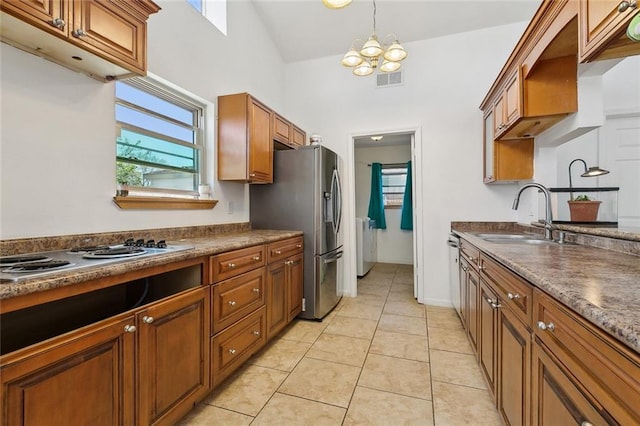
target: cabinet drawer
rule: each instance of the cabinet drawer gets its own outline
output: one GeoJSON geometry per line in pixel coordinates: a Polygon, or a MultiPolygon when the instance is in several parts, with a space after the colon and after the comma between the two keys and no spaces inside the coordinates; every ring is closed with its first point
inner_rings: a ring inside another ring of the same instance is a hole
{"type": "Polygon", "coordinates": [[[265,246],[261,245],[233,251],[217,255],[211,257],[210,266],[210,274],[212,278],[212,282],[215,283],[241,274],[263,266],[265,265],[265,246]]]}
{"type": "Polygon", "coordinates": [[[265,291],[266,269],[260,268],[221,282],[212,286],[212,326],[213,334],[217,333],[240,319],[256,309],[264,305],[265,301],[265,291]]]}
{"type": "Polygon", "coordinates": [[[291,238],[286,240],[275,242],[268,245],[268,263],[270,264],[275,261],[283,260],[292,255],[299,253],[303,251],[303,237],[301,236],[299,237],[291,238]]]}
{"type": "Polygon", "coordinates": [[[256,311],[212,338],[211,348],[213,369],[212,370],[212,382],[213,386],[218,385],[236,369],[242,365],[245,361],[266,343],[266,323],[265,306],[256,311]]]}
{"type": "Polygon", "coordinates": [[[511,308],[512,311],[526,324],[531,324],[532,301],[533,287],[528,283],[492,259],[485,255],[483,255],[480,262],[483,275],[490,280],[500,300],[511,308]]]}
{"type": "Polygon", "coordinates": [[[535,329],[536,336],[567,369],[604,410],[620,424],[640,424],[640,356],[560,304],[536,289],[534,293],[534,318],[538,325],[535,329]]]}
{"type": "Polygon", "coordinates": [[[460,253],[469,263],[473,268],[477,269],[479,265],[480,250],[462,238],[460,241],[460,253]]]}

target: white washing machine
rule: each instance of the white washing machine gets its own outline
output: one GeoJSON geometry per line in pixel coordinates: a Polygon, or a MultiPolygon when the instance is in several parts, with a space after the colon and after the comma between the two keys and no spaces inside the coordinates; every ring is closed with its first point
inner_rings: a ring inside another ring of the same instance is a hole
{"type": "Polygon", "coordinates": [[[363,218],[356,218],[356,239],[357,261],[357,276],[360,277],[365,276],[377,261],[377,231],[375,228],[375,222],[367,217],[363,218]]]}

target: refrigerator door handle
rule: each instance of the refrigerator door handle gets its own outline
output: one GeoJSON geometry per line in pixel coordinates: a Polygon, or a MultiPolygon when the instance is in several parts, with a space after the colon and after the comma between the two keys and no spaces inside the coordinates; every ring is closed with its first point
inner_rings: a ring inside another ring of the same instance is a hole
{"type": "Polygon", "coordinates": [[[343,256],[343,251],[339,251],[336,255],[330,258],[326,259],[323,260],[323,263],[327,264],[335,262],[343,256]]]}
{"type": "Polygon", "coordinates": [[[331,185],[331,206],[332,224],[334,233],[337,234],[339,231],[341,216],[341,191],[339,177],[337,169],[333,170],[331,185]]]}

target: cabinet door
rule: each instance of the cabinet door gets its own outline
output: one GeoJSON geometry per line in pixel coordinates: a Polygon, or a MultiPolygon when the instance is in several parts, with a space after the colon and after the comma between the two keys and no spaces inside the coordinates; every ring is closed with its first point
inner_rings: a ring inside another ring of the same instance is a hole
{"type": "Polygon", "coordinates": [[[68,6],[71,2],[60,0],[3,0],[0,4],[0,9],[16,17],[21,20],[46,31],[61,36],[66,37],[69,28],[68,17],[68,6]]]}
{"type": "Polygon", "coordinates": [[[468,335],[473,349],[477,354],[478,348],[478,331],[479,309],[479,303],[480,281],[478,273],[474,269],[469,269],[467,280],[467,292],[468,302],[467,321],[468,325],[467,329],[468,335]]]}
{"type": "Polygon", "coordinates": [[[493,108],[493,131],[495,139],[500,134],[501,134],[506,127],[506,121],[504,111],[505,110],[504,105],[504,97],[502,93],[499,98],[496,102],[493,108]]]}
{"type": "Polygon", "coordinates": [[[479,326],[480,334],[479,353],[480,365],[484,375],[490,386],[491,393],[495,394],[496,390],[496,381],[497,359],[496,346],[498,330],[498,323],[497,308],[499,303],[496,295],[483,279],[481,281],[479,302],[480,306],[480,322],[479,326]]]}
{"type": "Polygon", "coordinates": [[[287,270],[285,261],[278,261],[268,267],[267,282],[267,297],[266,301],[267,311],[267,338],[270,339],[275,336],[278,332],[286,326],[288,318],[286,302],[287,292],[287,270]]]}
{"type": "Polygon", "coordinates": [[[250,97],[248,116],[249,114],[248,145],[248,178],[249,182],[273,183],[273,142],[270,131],[271,119],[271,111],[265,106],[258,102],[254,99],[250,97]]]}
{"type": "Polygon", "coordinates": [[[626,38],[625,33],[629,22],[636,14],[640,13],[638,7],[628,7],[621,12],[617,8],[623,2],[619,0],[580,0],[580,61],[583,62],[595,59],[608,59],[640,54],[640,45],[626,38]],[[602,53],[604,49],[611,50],[611,52],[602,53]],[[611,49],[607,49],[611,43],[611,49]]]}
{"type": "Polygon", "coordinates": [[[291,125],[288,121],[278,114],[274,112],[272,115],[272,125],[273,139],[279,142],[286,144],[290,144],[291,125]]]}
{"type": "Polygon", "coordinates": [[[507,127],[509,126],[522,116],[522,104],[520,95],[521,91],[520,77],[521,73],[519,68],[509,80],[506,85],[504,93],[504,115],[507,127]]]}
{"type": "Polygon", "coordinates": [[[306,133],[295,125],[292,125],[291,134],[291,141],[294,145],[301,146],[305,145],[306,143],[306,133]]]}
{"type": "Polygon", "coordinates": [[[143,75],[146,69],[146,22],[132,15],[119,6],[118,1],[96,0],[73,0],[72,19],[73,26],[70,30],[70,40],[84,49],[126,68],[136,67],[143,75]]]}
{"type": "Polygon", "coordinates": [[[303,254],[301,253],[291,258],[287,266],[288,272],[288,284],[287,288],[288,292],[288,301],[287,305],[288,309],[288,322],[291,322],[302,310],[302,303],[304,279],[303,254]]]}
{"type": "Polygon", "coordinates": [[[62,425],[66,424],[91,425],[133,425],[134,402],[133,398],[134,378],[135,330],[132,316],[119,319],[106,320],[99,324],[52,340],[28,349],[3,357],[1,370],[2,386],[0,393],[2,423],[8,426],[19,425],[62,425]]]}
{"type": "Polygon", "coordinates": [[[484,147],[484,177],[483,179],[484,183],[489,183],[495,181],[494,160],[494,112],[490,111],[484,118],[484,141],[483,139],[484,147]]]}
{"type": "Polygon", "coordinates": [[[530,417],[530,368],[531,334],[527,327],[504,305],[497,310],[499,319],[497,350],[498,362],[498,376],[499,382],[497,386],[498,393],[497,398],[498,409],[508,425],[528,425],[530,417]]]}
{"type": "Polygon", "coordinates": [[[548,425],[599,425],[618,424],[609,417],[602,407],[592,402],[583,392],[581,387],[575,383],[573,378],[564,371],[541,343],[536,341],[533,345],[532,364],[532,389],[534,405],[533,410],[532,424],[541,426],[548,425]]]}
{"type": "Polygon", "coordinates": [[[467,313],[468,309],[467,282],[467,277],[470,267],[467,261],[463,259],[462,254],[459,257],[459,273],[460,295],[460,307],[461,321],[466,331],[467,325],[467,313]]]}
{"type": "Polygon", "coordinates": [[[138,424],[150,425],[159,422],[169,423],[177,420],[192,408],[193,404],[203,397],[209,391],[210,363],[209,327],[210,321],[209,287],[200,287],[183,293],[169,300],[155,304],[136,314],[139,329],[138,390],[138,424]]]}

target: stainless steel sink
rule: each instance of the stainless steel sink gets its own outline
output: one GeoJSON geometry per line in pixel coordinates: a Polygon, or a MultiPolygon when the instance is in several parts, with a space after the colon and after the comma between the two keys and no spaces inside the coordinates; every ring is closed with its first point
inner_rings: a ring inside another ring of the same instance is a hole
{"type": "Polygon", "coordinates": [[[541,240],[544,238],[540,235],[526,234],[513,234],[491,233],[474,233],[473,235],[479,238],[487,240],[488,239],[514,240],[541,240]]]}
{"type": "Polygon", "coordinates": [[[537,245],[554,244],[558,244],[555,241],[537,238],[520,238],[522,239],[516,238],[483,238],[485,241],[493,243],[504,244],[526,244],[537,245]]]}

